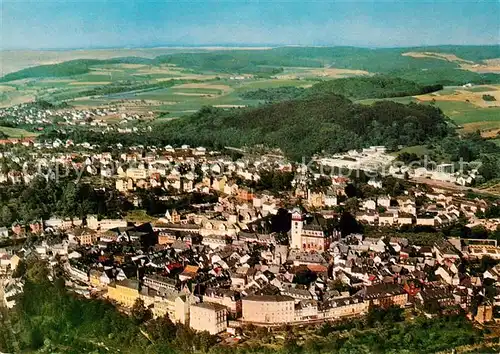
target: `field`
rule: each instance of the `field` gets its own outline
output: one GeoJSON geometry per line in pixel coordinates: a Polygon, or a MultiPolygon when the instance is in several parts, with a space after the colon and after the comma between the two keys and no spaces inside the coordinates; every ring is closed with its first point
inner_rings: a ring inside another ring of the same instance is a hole
{"type": "Polygon", "coordinates": [[[426,146],[422,145],[416,145],[414,146],[410,146],[397,151],[392,154],[395,156],[396,156],[402,153],[413,153],[419,156],[423,156],[428,154],[431,152],[430,151],[426,146]]]}
{"type": "MultiPolygon", "coordinates": [[[[46,78],[21,80],[9,82],[0,86],[0,107],[33,101],[36,97],[50,101],[57,101],[64,100],[69,104],[79,108],[87,108],[110,105],[124,106],[131,111],[153,111],[162,113],[162,118],[171,119],[195,112],[203,106],[210,105],[227,108],[232,107],[241,107],[259,104],[257,100],[244,100],[239,95],[242,91],[286,86],[307,87],[311,86],[316,82],[300,77],[306,72],[311,75],[305,68],[287,68],[288,76],[269,78],[254,78],[248,75],[243,79],[233,79],[230,74],[216,74],[209,72],[200,72],[171,65],[117,64],[107,64],[100,66],[93,67],[89,73],[74,76],[66,78],[46,78]],[[179,80],[179,84],[166,88],[148,89],[101,95],[93,95],[85,96],[83,93],[93,89],[126,83],[128,85],[153,85],[170,80],[179,80]],[[297,78],[292,78],[294,72],[298,73],[297,78]]],[[[342,73],[351,75],[365,73],[340,69],[342,73]]]]}
{"type": "Polygon", "coordinates": [[[474,86],[470,88],[456,87],[450,87],[442,91],[424,95],[417,96],[416,98],[420,101],[433,101],[431,100],[440,101],[463,102],[470,103],[481,108],[500,107],[500,85],[483,85],[481,86],[474,86]],[[482,96],[487,94],[494,97],[496,101],[485,101],[482,96]]]}
{"type": "Polygon", "coordinates": [[[457,87],[445,87],[443,90],[430,94],[415,96],[399,97],[383,99],[368,99],[356,101],[359,103],[368,105],[378,101],[387,100],[406,104],[412,102],[417,102],[437,106],[460,127],[459,132],[466,133],[470,133],[479,130],[483,137],[492,138],[496,136],[500,131],[500,85],[480,85],[469,88],[457,87]],[[488,102],[481,97],[485,94],[491,95],[496,98],[496,101],[488,102]]]}
{"type": "Polygon", "coordinates": [[[375,103],[373,102],[382,101],[391,101],[404,104],[407,104],[411,102],[415,102],[417,101],[414,97],[410,96],[405,96],[407,97],[395,97],[391,98],[371,99],[365,99],[356,101],[357,103],[369,105],[375,103]]]}
{"type": "Polygon", "coordinates": [[[490,59],[485,60],[479,63],[461,58],[454,54],[445,53],[429,52],[406,52],[401,55],[416,58],[438,59],[449,62],[458,64],[462,69],[466,70],[480,73],[487,72],[500,72],[500,61],[498,58],[490,59]]]}
{"type": "Polygon", "coordinates": [[[37,133],[30,132],[23,129],[0,126],[0,132],[6,134],[8,137],[13,138],[17,138],[35,136],[36,134],[37,133]]]}
{"type": "Polygon", "coordinates": [[[479,130],[483,136],[488,138],[496,136],[500,129],[500,85],[484,85],[465,89],[461,87],[450,87],[436,93],[414,97],[420,102],[434,105],[443,110],[443,112],[462,128],[461,131],[465,133],[475,132],[479,130]],[[495,97],[496,101],[488,102],[481,97],[485,94],[495,97]]]}

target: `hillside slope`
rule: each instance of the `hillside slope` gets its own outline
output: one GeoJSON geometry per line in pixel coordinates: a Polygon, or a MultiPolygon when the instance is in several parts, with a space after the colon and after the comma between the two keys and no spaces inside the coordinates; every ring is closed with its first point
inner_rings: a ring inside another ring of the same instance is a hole
{"type": "Polygon", "coordinates": [[[323,150],[334,152],[370,145],[386,145],[392,147],[399,145],[415,145],[424,143],[433,138],[446,136],[449,132],[446,118],[441,111],[430,106],[412,104],[404,105],[392,102],[379,102],[371,106],[358,105],[343,97],[335,95],[312,97],[267,105],[258,108],[226,111],[214,108],[204,108],[194,115],[170,122],[161,126],[158,132],[162,138],[175,143],[185,143],[209,146],[239,146],[261,144],[278,147],[294,158],[300,158],[323,150]]]}

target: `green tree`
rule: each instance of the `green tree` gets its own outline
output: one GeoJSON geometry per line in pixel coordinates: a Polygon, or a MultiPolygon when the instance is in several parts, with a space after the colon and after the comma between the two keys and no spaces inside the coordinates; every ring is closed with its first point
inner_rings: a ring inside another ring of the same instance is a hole
{"type": "Polygon", "coordinates": [[[358,210],[359,206],[359,202],[357,198],[355,197],[354,197],[346,200],[345,205],[345,210],[351,213],[351,214],[355,214],[358,210]]]}
{"type": "Polygon", "coordinates": [[[171,342],[175,338],[176,328],[175,324],[169,318],[168,314],[157,318],[150,321],[146,324],[147,331],[153,341],[171,342]]]}
{"type": "Polygon", "coordinates": [[[135,322],[135,323],[140,324],[145,322],[152,318],[152,314],[151,310],[146,308],[142,299],[138,298],[137,298],[134,303],[131,309],[131,316],[135,322]]]}
{"type": "Polygon", "coordinates": [[[14,221],[14,215],[9,207],[10,206],[4,205],[1,210],[0,213],[0,225],[2,225],[6,226],[11,225],[14,221]]]}

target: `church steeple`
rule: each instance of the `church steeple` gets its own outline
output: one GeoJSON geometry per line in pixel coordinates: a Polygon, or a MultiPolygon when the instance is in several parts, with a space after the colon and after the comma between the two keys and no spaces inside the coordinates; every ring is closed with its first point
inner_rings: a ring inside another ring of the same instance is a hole
{"type": "Polygon", "coordinates": [[[293,248],[301,249],[302,230],[303,228],[304,218],[302,213],[300,209],[296,208],[292,211],[292,216],[291,237],[291,241],[290,246],[293,248]]]}

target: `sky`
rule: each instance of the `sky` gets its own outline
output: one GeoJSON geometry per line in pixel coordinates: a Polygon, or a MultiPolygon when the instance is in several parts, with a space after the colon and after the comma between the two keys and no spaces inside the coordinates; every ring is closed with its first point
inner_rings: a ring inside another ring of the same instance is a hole
{"type": "Polygon", "coordinates": [[[331,0],[269,0],[265,1],[183,0],[1,0],[0,49],[48,49],[117,47],[215,45],[312,45],[316,46],[343,45],[370,47],[388,47],[451,44],[500,44],[500,0],[374,0],[370,1],[350,0],[339,1],[331,0]]]}

